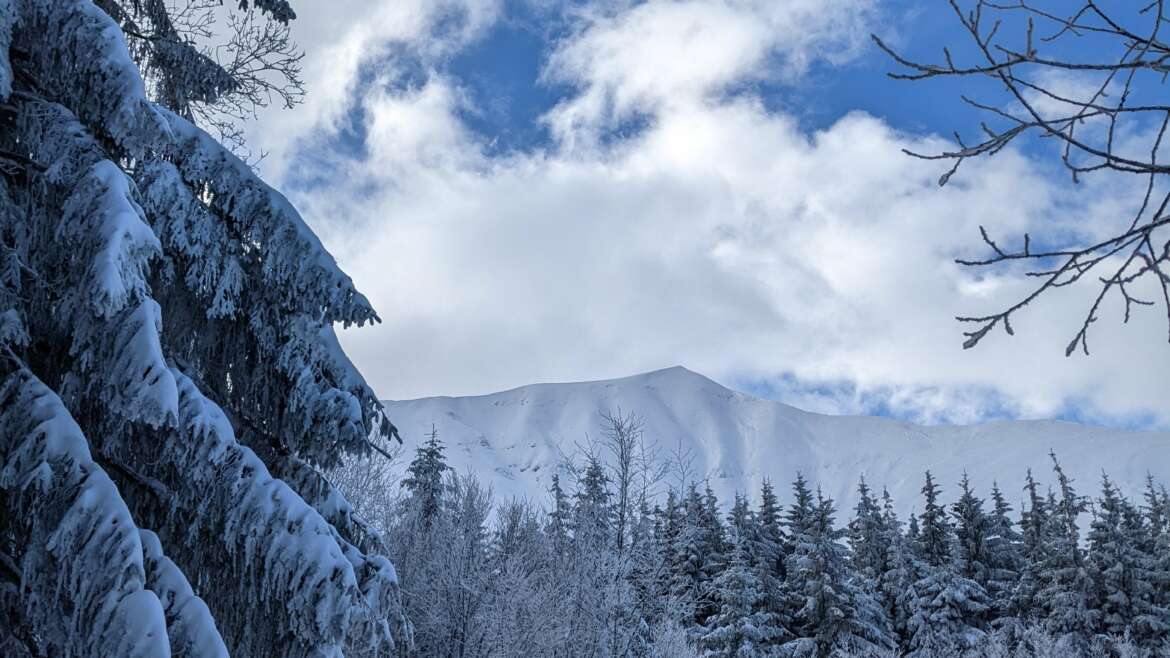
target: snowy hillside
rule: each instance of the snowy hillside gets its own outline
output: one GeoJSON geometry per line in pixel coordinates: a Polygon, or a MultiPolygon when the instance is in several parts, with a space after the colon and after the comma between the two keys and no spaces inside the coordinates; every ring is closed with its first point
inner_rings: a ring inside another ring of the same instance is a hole
{"type": "Polygon", "coordinates": [[[573,454],[575,443],[600,433],[600,411],[617,409],[636,412],[644,421],[647,439],[656,442],[666,455],[680,444],[694,453],[696,474],[707,477],[720,500],[728,501],[736,490],[757,494],[763,478],[771,478],[783,495],[796,472],[800,470],[846,508],[854,503],[853,489],[862,473],[874,487],[888,486],[902,514],[918,506],[924,471],[931,468],[948,499],[965,469],[983,494],[996,479],[1017,509],[1026,468],[1032,466],[1045,486],[1052,480],[1047,453],[1053,448],[1084,494],[1096,493],[1103,468],[1129,495],[1139,494],[1148,471],[1162,482],[1170,481],[1170,433],[1132,432],[1048,421],[998,422],[975,426],[929,427],[879,417],[836,417],[805,412],[787,405],[735,392],[685,368],[677,367],[615,380],[579,383],[531,385],[490,395],[456,398],[442,397],[386,403],[411,452],[434,424],[447,448],[450,464],[460,472],[470,468],[491,484],[499,497],[519,496],[545,503],[547,485],[563,454],[573,454]]]}

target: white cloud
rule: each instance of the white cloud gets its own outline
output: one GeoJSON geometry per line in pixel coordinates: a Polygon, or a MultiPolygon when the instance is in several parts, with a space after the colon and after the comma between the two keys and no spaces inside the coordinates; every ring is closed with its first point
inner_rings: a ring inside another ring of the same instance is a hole
{"type": "MultiPolygon", "coordinates": [[[[1007,403],[1010,413],[1050,415],[1073,397],[1104,414],[1157,408],[1170,390],[1154,364],[1166,359],[1165,330],[1152,312],[1127,328],[1111,321],[1096,323],[1093,358],[1064,359],[1063,348],[1085,308],[1085,296],[1074,289],[1042,299],[1016,321],[1017,337],[992,336],[977,351],[963,351],[955,315],[997,310],[1025,293],[1026,280],[963,271],[951,259],[978,248],[978,225],[1011,235],[1042,226],[1072,227],[1081,215],[1117,220],[1108,180],[1066,192],[1019,155],[1007,151],[991,161],[969,162],[946,189],[936,187],[939,166],[904,156],[900,149],[933,150],[942,142],[898,133],[876,118],[852,113],[823,131],[807,135],[791,118],[770,112],[750,95],[720,95],[727,86],[762,76],[777,54],[798,70],[823,40],[793,43],[823,30],[833,40],[832,23],[802,27],[815,10],[747,25],[741,18],[774,5],[711,2],[641,4],[589,17],[560,48],[549,68],[581,90],[549,115],[553,126],[571,111],[580,121],[547,151],[491,157],[459,118],[464,99],[457,81],[436,73],[423,85],[391,92],[377,87],[355,100],[365,109],[368,158],[350,164],[332,185],[304,193],[297,202],[381,314],[385,324],[342,333],[343,344],[381,395],[392,398],[480,393],[537,381],[612,377],[679,363],[723,380],[769,379],[785,372],[803,382],[849,383],[850,393],[805,398],[811,403],[852,412],[876,396],[897,411],[929,420],[970,420],[1007,403]],[[643,131],[613,143],[592,139],[626,109],[654,116],[643,131]],[[333,220],[345,217],[366,217],[363,224],[333,220]]],[[[331,130],[326,112],[308,120],[305,130],[331,130]]],[[[828,15],[854,8],[853,3],[814,3],[828,15]]]]}
{"type": "Polygon", "coordinates": [[[846,60],[854,54],[865,35],[864,26],[872,8],[869,0],[793,0],[789,1],[653,0],[615,9],[607,4],[586,13],[578,33],[554,53],[544,73],[548,79],[579,85],[582,92],[560,104],[546,117],[553,131],[566,145],[595,136],[596,131],[642,113],[655,114],[689,106],[725,91],[732,84],[778,77],[795,78],[815,59],[846,60]]]}
{"type": "Polygon", "coordinates": [[[286,174],[300,140],[337,131],[338,123],[352,108],[355,94],[381,86],[376,84],[359,85],[363,65],[372,68],[368,75],[384,80],[397,74],[394,51],[409,52],[425,66],[435,64],[477,38],[499,18],[503,0],[397,0],[390,2],[363,0],[332,0],[328,2],[303,3],[297,7],[298,19],[292,22],[293,38],[307,52],[303,74],[308,90],[304,103],[291,112],[274,108],[264,112],[260,120],[249,125],[249,139],[269,155],[262,165],[266,175],[278,179],[286,174]]]}

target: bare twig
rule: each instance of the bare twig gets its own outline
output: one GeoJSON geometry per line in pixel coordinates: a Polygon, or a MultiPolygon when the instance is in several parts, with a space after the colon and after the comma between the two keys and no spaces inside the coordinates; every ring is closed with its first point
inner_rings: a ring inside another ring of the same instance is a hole
{"type": "Polygon", "coordinates": [[[1022,250],[1005,250],[980,226],[981,239],[991,252],[986,258],[965,258],[955,261],[969,267],[1003,266],[1015,262],[1035,263],[1023,275],[1041,280],[1028,294],[1000,312],[981,316],[959,316],[958,321],[977,325],[965,334],[964,348],[974,347],[999,325],[1012,336],[1011,317],[1049,290],[1081,284],[1089,272],[1108,266],[1111,273],[1095,277],[1098,288],[1078,330],[1066,348],[1067,355],[1079,348],[1088,354],[1088,332],[1110,292],[1122,297],[1124,322],[1128,322],[1136,307],[1164,306],[1170,341],[1170,240],[1163,230],[1170,221],[1167,211],[1169,192],[1155,211],[1150,212],[1155,191],[1164,190],[1170,166],[1158,160],[1170,120],[1170,104],[1159,102],[1166,95],[1161,87],[1170,73],[1170,46],[1160,36],[1166,22],[1164,0],[1155,0],[1123,17],[1090,0],[1081,0],[1062,14],[1039,6],[1032,0],[1009,2],[947,0],[975,55],[966,62],[957,61],[950,47],[943,49],[942,62],[924,62],[905,57],[874,34],[874,43],[904,69],[889,75],[902,80],[983,77],[998,83],[1007,103],[993,103],[961,95],[962,101],[1003,125],[981,124],[979,141],[967,142],[956,132],[956,148],[936,153],[906,152],[919,159],[951,161],[938,183],[945,186],[965,159],[995,155],[1025,136],[1047,137],[1061,143],[1061,162],[1076,182],[1084,175],[1104,171],[1143,175],[1147,178],[1137,211],[1116,234],[1093,244],[1076,244],[1054,249],[1033,249],[1031,235],[1024,234],[1022,250]],[[1074,74],[1090,85],[1070,91],[1056,88],[1053,73],[1074,74]],[[1131,147],[1119,149],[1120,135],[1148,137],[1147,156],[1136,155],[1131,147]],[[1157,303],[1134,294],[1140,280],[1155,279],[1162,295],[1157,303]],[[1066,47],[1075,39],[1090,40],[1079,48],[1066,47]],[[1020,43],[1010,44],[1006,34],[1019,34],[1020,43]],[[1145,85],[1156,86],[1153,95],[1145,85]]]}

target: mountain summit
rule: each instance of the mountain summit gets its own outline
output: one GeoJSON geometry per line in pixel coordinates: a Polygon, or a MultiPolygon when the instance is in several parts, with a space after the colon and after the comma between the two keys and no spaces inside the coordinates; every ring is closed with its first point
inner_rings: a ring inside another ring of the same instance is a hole
{"type": "Polygon", "coordinates": [[[923,426],[883,417],[831,416],[806,412],[784,404],[733,391],[681,366],[618,379],[576,383],[535,384],[483,396],[429,398],[387,402],[387,411],[400,430],[409,449],[420,443],[434,424],[456,471],[472,470],[502,497],[517,496],[544,503],[549,480],[563,459],[601,434],[601,412],[620,410],[641,416],[648,443],[656,444],[663,459],[680,452],[693,455],[693,478],[708,481],[721,500],[731,500],[735,491],[757,495],[763,479],[770,479],[782,493],[800,471],[846,508],[854,503],[857,480],[863,475],[874,489],[888,488],[903,515],[917,506],[924,473],[929,468],[947,492],[953,490],[965,470],[978,490],[985,494],[996,480],[1014,504],[1029,466],[1043,484],[1049,482],[1051,449],[1084,494],[1097,490],[1103,470],[1129,495],[1139,495],[1148,472],[1162,481],[1170,480],[1170,433],[1125,431],[1051,421],[995,422],[969,426],[923,426]]]}

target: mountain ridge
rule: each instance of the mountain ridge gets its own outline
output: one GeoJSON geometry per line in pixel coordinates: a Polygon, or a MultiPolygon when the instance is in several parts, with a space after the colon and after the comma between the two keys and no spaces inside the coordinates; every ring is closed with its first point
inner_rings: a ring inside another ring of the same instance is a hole
{"type": "Polygon", "coordinates": [[[903,515],[916,506],[925,470],[930,469],[949,495],[965,470],[982,496],[996,480],[1017,508],[1026,470],[1030,466],[1044,484],[1051,480],[1048,452],[1053,449],[1084,495],[1096,492],[1103,467],[1130,497],[1139,494],[1147,472],[1165,484],[1170,478],[1170,433],[1113,429],[1052,420],[1000,421],[962,426],[923,426],[891,417],[822,415],[729,389],[680,365],[615,379],[530,384],[494,393],[464,397],[441,396],[386,402],[387,412],[403,434],[408,450],[421,441],[434,423],[454,469],[474,471],[503,497],[518,496],[545,503],[550,476],[577,447],[600,435],[600,412],[617,410],[638,414],[644,421],[646,437],[665,453],[678,448],[695,454],[696,480],[706,480],[724,502],[738,491],[756,497],[765,477],[783,494],[798,471],[835,498],[842,510],[853,506],[858,478],[864,475],[872,488],[888,487],[903,515]]]}

